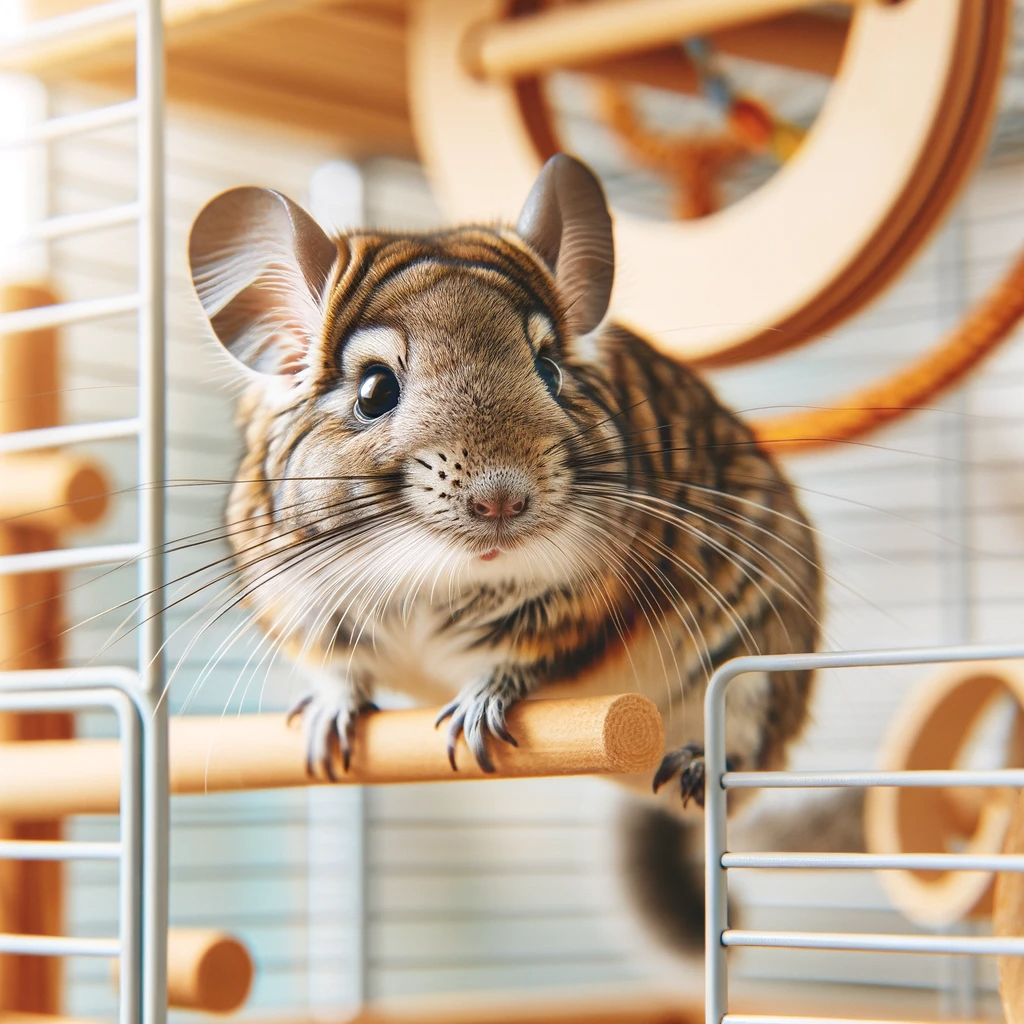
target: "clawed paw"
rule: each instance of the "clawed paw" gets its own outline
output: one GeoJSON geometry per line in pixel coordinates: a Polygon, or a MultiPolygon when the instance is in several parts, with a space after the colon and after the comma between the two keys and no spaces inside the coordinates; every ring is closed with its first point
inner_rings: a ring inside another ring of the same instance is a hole
{"type": "Polygon", "coordinates": [[[491,774],[495,769],[488,753],[486,739],[490,735],[514,746],[519,746],[508,730],[505,718],[510,702],[500,696],[485,691],[465,692],[444,706],[434,725],[439,726],[447,719],[451,719],[448,730],[447,745],[448,758],[453,770],[457,771],[456,756],[456,745],[460,734],[465,736],[467,744],[481,768],[491,774]]]}
{"type": "Polygon", "coordinates": [[[655,793],[667,782],[678,775],[680,780],[680,789],[683,807],[686,807],[691,799],[702,809],[705,802],[705,781],[706,777],[704,751],[700,745],[691,743],[672,751],[665,755],[653,779],[653,788],[655,793]]]}
{"type": "Polygon", "coordinates": [[[349,771],[356,724],[360,714],[380,710],[372,702],[360,700],[355,694],[338,694],[327,695],[307,694],[292,706],[287,715],[288,724],[301,715],[306,748],[307,772],[311,777],[325,776],[332,781],[337,781],[335,750],[340,753],[344,771],[349,771]]]}

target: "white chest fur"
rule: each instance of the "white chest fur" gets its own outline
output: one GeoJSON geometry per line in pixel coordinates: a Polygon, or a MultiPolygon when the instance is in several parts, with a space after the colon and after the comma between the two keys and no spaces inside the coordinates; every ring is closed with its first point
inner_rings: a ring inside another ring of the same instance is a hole
{"type": "Polygon", "coordinates": [[[408,695],[419,703],[437,704],[449,701],[469,682],[485,674],[502,660],[502,653],[489,647],[473,647],[476,632],[449,623],[445,614],[423,602],[419,602],[405,613],[397,611],[366,627],[357,650],[352,656],[353,667],[371,678],[378,687],[408,695]]]}

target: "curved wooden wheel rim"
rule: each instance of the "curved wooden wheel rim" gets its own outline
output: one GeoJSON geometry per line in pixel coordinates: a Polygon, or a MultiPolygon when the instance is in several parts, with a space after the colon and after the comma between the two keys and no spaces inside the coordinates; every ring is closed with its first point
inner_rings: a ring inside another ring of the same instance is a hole
{"type": "MultiPolygon", "coordinates": [[[[952,666],[927,679],[914,689],[890,723],[878,758],[881,770],[911,770],[952,767],[976,724],[995,700],[1008,694],[1018,704],[1018,730],[1024,714],[1024,662],[973,662],[952,666]]],[[[992,854],[1001,851],[1012,814],[1011,791],[1001,789],[988,791],[878,788],[866,792],[864,814],[866,845],[871,853],[947,852],[951,839],[960,853],[992,854]],[[973,792],[981,797],[970,815],[961,807],[957,814],[953,805],[973,792]]],[[[879,871],[879,880],[891,902],[918,925],[940,928],[969,916],[987,913],[990,909],[993,875],[983,871],[879,871]]],[[[1008,759],[1018,761],[1019,730],[1008,759]]]]}
{"type": "MultiPolygon", "coordinates": [[[[675,357],[709,365],[748,360],[788,348],[835,324],[877,294],[905,264],[948,207],[980,151],[991,114],[1007,20],[1007,0],[907,0],[896,6],[866,4],[856,7],[844,57],[828,99],[799,153],[762,188],[726,210],[697,222],[655,222],[620,214],[615,217],[619,268],[612,304],[616,318],[642,332],[675,357]]],[[[458,50],[472,25],[502,16],[502,0],[427,0],[416,7],[410,54],[413,116],[421,150],[447,213],[460,220],[513,219],[541,164],[512,83],[478,81],[463,69],[458,50]]]]}
{"type": "MultiPolygon", "coordinates": [[[[994,894],[993,931],[997,937],[1014,937],[1024,935],[1024,874],[1003,872],[997,875],[994,894]]],[[[1016,956],[998,957],[999,986],[1002,1005],[1008,1024],[1022,1024],[1024,1020],[1024,958],[1016,956]]],[[[1016,797],[1014,811],[1003,852],[1007,854],[1024,855],[1024,792],[1019,792],[1016,797]]]]}

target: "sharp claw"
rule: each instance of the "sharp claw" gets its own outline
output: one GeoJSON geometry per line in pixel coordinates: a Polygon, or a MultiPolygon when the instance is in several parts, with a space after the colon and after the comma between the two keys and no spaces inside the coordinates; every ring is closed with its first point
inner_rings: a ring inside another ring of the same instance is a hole
{"type": "Polygon", "coordinates": [[[456,749],[458,737],[463,730],[463,725],[465,721],[466,712],[456,707],[449,712],[451,719],[447,739],[447,750],[449,762],[453,771],[458,771],[456,760],[456,749]]]}
{"type": "Polygon", "coordinates": [[[332,754],[332,736],[341,747],[341,737],[338,725],[338,716],[334,715],[330,719],[329,724],[325,732],[321,763],[323,769],[329,781],[333,782],[337,781],[332,754]]]}
{"type": "Polygon", "coordinates": [[[445,720],[454,714],[459,705],[459,700],[454,700],[445,705],[441,710],[435,722],[435,729],[439,727],[445,720]]]}
{"type": "Polygon", "coordinates": [[[653,779],[653,790],[656,794],[660,788],[682,770],[693,756],[684,748],[683,749],[671,751],[663,757],[662,761],[653,779]]]}
{"type": "Polygon", "coordinates": [[[672,765],[669,757],[664,757],[653,779],[652,787],[655,795],[663,785],[672,778],[675,773],[675,769],[672,765]]]}
{"type": "Polygon", "coordinates": [[[518,749],[518,743],[514,737],[510,733],[507,728],[503,725],[500,730],[496,731],[496,735],[505,742],[518,749]]]}
{"type": "Polygon", "coordinates": [[[291,706],[286,714],[286,724],[290,726],[295,719],[300,716],[305,709],[314,700],[311,694],[303,697],[291,706]]]}

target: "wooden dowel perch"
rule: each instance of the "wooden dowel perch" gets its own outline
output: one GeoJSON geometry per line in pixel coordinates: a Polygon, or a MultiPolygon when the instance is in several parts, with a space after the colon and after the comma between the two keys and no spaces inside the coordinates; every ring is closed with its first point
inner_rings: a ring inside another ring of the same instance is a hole
{"type": "MultiPolygon", "coordinates": [[[[457,753],[458,772],[453,772],[448,762],[444,729],[433,728],[438,709],[387,711],[365,715],[358,724],[353,760],[349,773],[337,766],[338,782],[372,784],[592,774],[633,774],[651,771],[659,762],[665,746],[662,719],[653,702],[635,693],[607,697],[526,701],[514,707],[508,715],[509,729],[520,745],[516,748],[496,740],[490,747],[497,772],[491,777],[481,770],[461,739],[457,753]]],[[[307,775],[303,734],[297,724],[289,728],[282,714],[181,718],[170,722],[170,784],[172,793],[182,794],[295,787],[326,782],[307,775]]],[[[118,810],[119,743],[106,740],[77,740],[0,745],[0,814],[23,819],[48,819],[75,813],[112,813],[118,810]]]]}
{"type": "Polygon", "coordinates": [[[463,59],[470,72],[487,77],[524,77],[559,68],[569,67],[653,48],[671,42],[798,11],[812,6],[816,0],[602,0],[594,3],[564,6],[519,18],[482,25],[467,36],[463,49],[463,59]]]}
{"type": "Polygon", "coordinates": [[[107,510],[109,486],[106,477],[93,460],[60,452],[32,452],[34,453],[0,455],[0,521],[7,521],[16,526],[36,527],[52,531],[61,531],[96,523],[107,510]]]}
{"type": "MultiPolygon", "coordinates": [[[[213,929],[189,928],[171,928],[168,932],[168,948],[167,998],[170,1009],[186,1009],[210,1013],[231,1013],[240,1009],[247,999],[254,976],[254,964],[246,945],[231,934],[213,929]]],[[[116,960],[113,978],[116,982],[118,973],[116,960]]]]}
{"type": "MultiPolygon", "coordinates": [[[[1013,731],[998,767],[1020,767],[1024,759],[1021,731],[1024,720],[1024,662],[971,662],[955,665],[921,681],[905,701],[883,741],[879,768],[889,771],[960,768],[980,725],[999,700],[1009,699],[1017,705],[1013,731]]],[[[1013,810],[1012,790],[971,788],[921,789],[874,788],[865,794],[865,840],[870,853],[942,853],[995,854],[1001,852],[1013,810]]],[[[893,904],[916,923],[926,927],[945,927],[966,917],[985,916],[991,912],[993,875],[981,871],[880,871],[879,880],[893,904]]]]}

